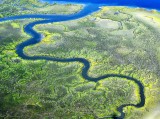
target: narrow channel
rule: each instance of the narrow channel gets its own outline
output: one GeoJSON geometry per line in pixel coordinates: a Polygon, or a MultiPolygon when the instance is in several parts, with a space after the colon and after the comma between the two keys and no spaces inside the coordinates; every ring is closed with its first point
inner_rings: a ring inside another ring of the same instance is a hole
{"type": "Polygon", "coordinates": [[[88,73],[88,72],[90,68],[90,63],[87,59],[81,58],[71,58],[63,59],[50,57],[44,56],[30,56],[26,55],[23,51],[25,47],[39,43],[42,39],[41,34],[40,34],[33,29],[33,27],[39,24],[44,24],[58,22],[72,20],[78,19],[84,17],[93,13],[99,10],[99,5],[95,5],[89,4],[87,5],[85,5],[83,9],[79,12],[75,14],[67,15],[24,15],[9,17],[0,19],[0,22],[18,20],[22,19],[37,18],[41,18],[44,20],[41,20],[30,23],[24,27],[24,31],[31,36],[33,37],[28,40],[23,42],[16,47],[16,52],[18,55],[20,57],[26,60],[44,60],[60,62],[65,62],[63,63],[70,62],[79,62],[83,64],[82,73],[83,78],[89,81],[97,82],[103,79],[105,79],[111,77],[115,77],[122,78],[128,80],[130,80],[137,84],[137,85],[139,89],[140,98],[140,102],[137,104],[126,104],[122,105],[116,109],[120,112],[120,116],[115,116],[111,118],[116,119],[122,119],[125,117],[125,113],[123,111],[124,107],[131,106],[133,106],[139,108],[144,106],[145,102],[144,87],[140,81],[139,80],[132,77],[120,74],[108,74],[95,78],[89,76],[88,73]]]}

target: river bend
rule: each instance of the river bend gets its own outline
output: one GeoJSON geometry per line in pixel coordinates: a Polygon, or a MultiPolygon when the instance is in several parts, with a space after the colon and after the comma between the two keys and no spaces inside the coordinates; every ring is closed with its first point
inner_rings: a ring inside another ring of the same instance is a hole
{"type": "Polygon", "coordinates": [[[83,58],[63,58],[65,59],[51,57],[45,56],[29,56],[25,54],[23,50],[24,50],[25,47],[39,43],[42,39],[42,35],[37,32],[33,29],[34,26],[40,24],[45,24],[49,23],[65,21],[78,19],[86,16],[92,14],[92,13],[97,11],[100,9],[98,5],[86,4],[84,7],[80,12],[74,14],[68,15],[43,15],[41,14],[37,15],[33,14],[31,15],[27,15],[13,16],[4,18],[0,18],[0,22],[10,21],[17,20],[35,18],[40,18],[43,20],[40,20],[30,23],[24,27],[24,31],[31,36],[33,37],[23,42],[16,47],[16,52],[18,55],[20,57],[26,60],[43,60],[59,62],[78,62],[83,64],[82,73],[83,78],[89,81],[97,82],[103,79],[105,79],[111,77],[116,77],[121,78],[132,81],[138,85],[140,97],[140,102],[137,104],[126,104],[122,105],[116,109],[120,112],[120,116],[114,116],[111,118],[116,119],[122,119],[125,117],[125,113],[123,112],[123,108],[129,106],[133,106],[139,108],[144,106],[145,102],[144,87],[142,83],[139,80],[132,77],[120,74],[108,74],[95,78],[89,76],[88,73],[88,72],[90,68],[90,63],[87,59],[83,58]]]}

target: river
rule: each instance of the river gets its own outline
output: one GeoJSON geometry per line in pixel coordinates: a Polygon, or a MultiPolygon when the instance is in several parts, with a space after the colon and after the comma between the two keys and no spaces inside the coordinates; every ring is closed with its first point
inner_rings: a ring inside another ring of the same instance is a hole
{"type": "MultiPolygon", "coordinates": [[[[3,18],[0,19],[0,22],[16,20],[22,19],[37,18],[41,18],[44,20],[41,20],[30,23],[24,27],[24,31],[28,34],[32,36],[32,38],[25,41],[20,44],[16,47],[16,52],[18,55],[20,57],[26,60],[44,60],[60,62],[78,62],[83,63],[82,74],[83,78],[89,81],[92,81],[97,82],[103,79],[111,77],[115,77],[122,78],[128,80],[130,80],[137,84],[139,88],[140,100],[141,101],[137,104],[126,104],[122,105],[116,109],[120,112],[120,116],[115,116],[111,118],[118,119],[122,119],[125,117],[125,113],[123,112],[123,108],[129,106],[133,106],[139,108],[144,106],[145,104],[144,86],[143,85],[139,80],[129,76],[127,76],[120,74],[108,74],[95,78],[91,77],[88,75],[88,71],[90,68],[90,63],[87,59],[81,58],[71,58],[63,59],[51,57],[41,56],[30,56],[26,55],[23,51],[26,46],[33,45],[38,43],[42,40],[42,36],[33,29],[34,26],[40,24],[45,24],[49,23],[65,21],[78,19],[84,17],[93,13],[94,12],[98,11],[100,8],[100,6],[109,5],[127,6],[131,6],[131,7],[135,6],[149,8],[159,9],[160,7],[160,0],[159,2],[156,0],[149,1],[139,0],[139,2],[138,2],[135,0],[133,0],[129,2],[126,1],[128,0],[96,0],[92,0],[92,3],[91,0],[79,0],[78,3],[79,4],[83,3],[84,4],[85,4],[83,9],[79,12],[74,14],[68,15],[45,15],[41,14],[37,15],[37,14],[26,15],[14,16],[3,18]],[[146,4],[141,4],[144,2],[146,4]],[[148,4],[153,3],[150,5],[148,4]],[[133,4],[128,4],[131,3],[133,4]],[[155,6],[152,5],[154,4],[155,6]]],[[[67,1],[62,1],[65,2],[77,2],[74,0],[65,0],[67,1]]],[[[50,0],[46,0],[44,1],[48,1],[50,0]]],[[[60,0],[56,0],[58,1],[60,0]]]]}

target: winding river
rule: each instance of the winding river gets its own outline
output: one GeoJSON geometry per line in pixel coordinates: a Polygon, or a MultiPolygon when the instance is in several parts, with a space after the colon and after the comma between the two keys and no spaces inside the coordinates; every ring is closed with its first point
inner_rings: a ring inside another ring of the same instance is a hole
{"type": "MultiPolygon", "coordinates": [[[[83,78],[89,81],[97,82],[103,79],[111,77],[115,77],[122,78],[128,80],[130,80],[137,84],[139,88],[140,100],[141,101],[137,104],[126,104],[122,105],[116,109],[120,112],[120,116],[114,116],[111,118],[118,119],[122,119],[125,117],[125,113],[123,112],[123,108],[129,106],[133,106],[139,108],[144,106],[145,104],[144,86],[143,85],[139,80],[132,77],[120,74],[108,74],[95,78],[91,77],[88,75],[88,71],[90,68],[90,63],[87,59],[81,58],[69,58],[63,59],[51,57],[43,56],[29,56],[25,54],[24,53],[23,51],[26,46],[28,46],[36,44],[40,42],[42,38],[41,34],[40,34],[33,29],[34,26],[40,24],[45,24],[49,23],[65,21],[77,19],[84,17],[93,13],[99,10],[101,5],[99,4],[86,4],[83,9],[79,12],[74,14],[68,15],[40,15],[42,14],[36,15],[25,15],[15,16],[3,18],[0,19],[0,22],[17,20],[21,19],[38,18],[42,18],[42,20],[37,21],[30,23],[24,27],[24,31],[28,34],[32,36],[32,38],[23,42],[16,47],[16,52],[18,55],[20,57],[26,60],[44,60],[60,62],[79,62],[83,64],[82,73],[83,78]]],[[[142,6],[140,5],[140,7],[144,7],[142,6]]],[[[99,0],[102,1],[104,0],[99,0]]],[[[137,4],[136,6],[138,6],[137,4]]],[[[155,8],[157,8],[156,6],[155,8]]]]}

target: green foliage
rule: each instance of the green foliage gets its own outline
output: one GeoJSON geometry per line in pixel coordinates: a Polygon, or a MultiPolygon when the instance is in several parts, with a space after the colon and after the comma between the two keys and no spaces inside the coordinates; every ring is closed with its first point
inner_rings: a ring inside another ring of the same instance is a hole
{"type": "MultiPolygon", "coordinates": [[[[126,75],[131,76],[140,80],[145,87],[146,103],[145,107],[140,109],[125,110],[128,118],[132,115],[137,115],[136,118],[141,118],[146,112],[151,107],[159,102],[155,100],[156,96],[159,93],[154,92],[156,90],[158,90],[159,82],[158,78],[159,74],[159,64],[160,60],[158,58],[159,46],[160,42],[157,40],[160,36],[159,35],[159,29],[153,24],[148,24],[143,20],[149,20],[144,18],[138,18],[138,16],[148,16],[153,17],[155,20],[159,14],[154,15],[147,12],[138,13],[142,10],[134,9],[135,10],[119,7],[109,7],[99,12],[85,18],[77,20],[65,22],[49,24],[47,25],[39,25],[34,28],[45,35],[50,34],[50,41],[45,37],[42,42],[36,45],[26,48],[25,52],[30,55],[37,55],[37,54],[49,56],[62,58],[79,57],[85,58],[90,61],[91,67],[89,71],[89,75],[93,77],[97,77],[106,74],[111,73],[122,74],[126,75]],[[55,37],[55,34],[58,34],[58,37],[55,37]],[[137,110],[142,112],[138,114],[137,110]],[[58,26],[63,26],[63,28],[57,27],[58,26]],[[152,89],[153,91],[154,93],[150,93],[152,89]],[[119,14],[115,14],[116,11],[119,14]]],[[[139,100],[139,96],[140,98],[138,87],[133,84],[134,83],[129,82],[129,85],[123,86],[129,88],[125,89],[121,87],[117,89],[109,88],[114,86],[118,87],[125,84],[120,84],[124,81],[116,82],[112,79],[112,83],[105,83],[108,85],[102,86],[100,85],[97,89],[102,90],[107,93],[112,100],[107,100],[110,105],[106,110],[109,110],[117,115],[116,107],[124,102],[124,104],[128,104],[127,102],[136,104],[139,100]],[[132,95],[126,94],[128,92],[133,92],[132,95]],[[106,92],[111,90],[111,93],[106,92]],[[119,98],[114,96],[114,95],[119,96],[119,98]],[[110,103],[114,101],[114,104],[110,103]],[[134,88],[131,86],[135,86],[134,88]]],[[[86,92],[86,86],[79,86],[75,90],[82,92],[86,92]]],[[[99,117],[103,117],[107,115],[105,112],[100,112],[96,111],[99,117]]]]}
{"type": "MultiPolygon", "coordinates": [[[[37,118],[75,119],[89,119],[102,118],[119,115],[117,109],[120,105],[132,103],[137,104],[139,101],[139,91],[137,86],[131,81],[125,79],[115,78],[107,78],[96,83],[87,81],[81,77],[82,64],[78,63],[62,63],[39,60],[40,61],[30,61],[24,60],[18,57],[15,51],[17,45],[25,40],[29,38],[23,31],[24,26],[30,21],[23,20],[25,21],[9,22],[1,23],[0,32],[0,104],[0,116],[8,118],[37,118]]],[[[136,117],[137,118],[141,118],[147,111],[151,107],[159,102],[157,97],[160,84],[158,68],[159,62],[158,56],[159,51],[158,30],[144,23],[135,16],[132,10],[120,7],[109,7],[111,8],[99,12],[85,18],[73,21],[36,26],[35,29],[42,33],[45,37],[42,42],[36,45],[27,47],[25,53],[32,56],[35,55],[41,55],[64,58],[79,57],[85,58],[91,62],[91,68],[89,71],[89,76],[96,77],[110,73],[122,74],[135,77],[141,81],[145,87],[146,100],[147,100],[145,107],[141,109],[136,109],[132,107],[127,107],[125,110],[128,119],[136,117]],[[118,10],[119,14],[115,14],[118,10]]],[[[23,0],[19,1],[5,0],[2,6],[0,3],[1,16],[14,15],[21,7],[28,8],[30,13],[33,6],[34,13],[38,12],[34,9],[41,10],[51,6],[47,4],[42,4],[34,0],[23,0]],[[20,5],[14,8],[14,4],[18,4],[20,5]],[[2,13],[5,9],[6,13],[2,13]]],[[[71,7],[71,5],[67,5],[67,9],[71,7]]],[[[60,13],[64,10],[58,12],[58,10],[55,12],[60,13]]],[[[140,13],[137,9],[136,13],[140,13]]]]}
{"type": "Polygon", "coordinates": [[[3,17],[18,15],[27,14],[72,14],[79,11],[82,7],[82,5],[66,5],[52,4],[42,3],[38,1],[40,0],[13,0],[15,1],[11,0],[4,0],[2,5],[1,3],[0,6],[0,18],[3,17]]]}

